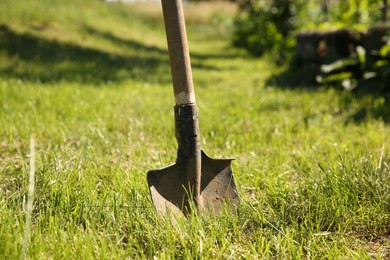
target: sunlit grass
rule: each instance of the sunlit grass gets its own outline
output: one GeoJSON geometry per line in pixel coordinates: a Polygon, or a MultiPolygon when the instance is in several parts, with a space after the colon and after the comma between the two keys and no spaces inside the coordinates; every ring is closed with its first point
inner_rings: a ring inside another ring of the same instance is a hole
{"type": "Polygon", "coordinates": [[[92,1],[29,1],[24,5],[2,0],[0,9],[9,11],[0,17],[0,121],[0,258],[12,259],[21,257],[25,231],[25,205],[28,191],[29,155],[29,138],[34,135],[36,154],[34,209],[31,216],[31,240],[28,253],[31,258],[170,258],[312,258],[389,258],[390,195],[389,118],[389,96],[372,94],[358,95],[333,89],[298,88],[288,89],[265,83],[267,78],[281,70],[265,59],[253,59],[229,46],[228,32],[221,30],[221,24],[189,23],[188,32],[199,113],[202,148],[213,157],[234,157],[233,170],[242,200],[237,215],[225,213],[219,216],[190,217],[173,225],[170,221],[157,218],[150,199],[146,179],[147,170],[171,164],[176,156],[173,120],[173,97],[164,29],[156,13],[147,13],[131,6],[92,1]],[[48,12],[35,11],[48,7],[48,12]]]}

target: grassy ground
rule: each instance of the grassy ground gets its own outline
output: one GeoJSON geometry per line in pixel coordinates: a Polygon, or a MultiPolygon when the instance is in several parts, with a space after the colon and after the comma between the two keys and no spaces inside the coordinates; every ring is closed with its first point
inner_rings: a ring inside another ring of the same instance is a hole
{"type": "Polygon", "coordinates": [[[167,165],[175,160],[176,148],[173,125],[173,97],[164,31],[158,11],[143,7],[108,4],[98,1],[31,1],[20,3],[9,0],[1,0],[0,24],[0,259],[23,258],[23,249],[31,259],[62,258],[217,258],[307,258],[311,259],[322,258],[390,258],[390,156],[389,152],[390,118],[389,96],[372,94],[358,94],[330,89],[299,88],[287,89],[274,84],[266,85],[267,79],[280,70],[265,59],[254,59],[228,46],[228,31],[234,7],[216,4],[211,9],[204,5],[186,7],[190,19],[188,29],[194,77],[200,116],[202,146],[212,157],[235,157],[233,168],[242,201],[237,215],[225,214],[218,216],[189,217],[175,225],[156,216],[149,197],[146,176],[147,170],[167,165]],[[29,140],[32,135],[35,141],[36,180],[31,225],[26,226],[26,206],[30,155],[29,140]],[[26,238],[25,229],[31,227],[31,241],[26,238]]]}

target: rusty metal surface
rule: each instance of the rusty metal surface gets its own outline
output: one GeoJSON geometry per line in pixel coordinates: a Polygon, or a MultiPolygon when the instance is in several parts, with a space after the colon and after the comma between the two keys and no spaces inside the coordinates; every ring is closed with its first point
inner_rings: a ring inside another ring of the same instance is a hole
{"type": "Polygon", "coordinates": [[[225,202],[230,210],[235,211],[236,205],[239,201],[239,197],[234,179],[231,163],[233,159],[218,159],[210,158],[202,149],[201,161],[202,159],[201,182],[201,186],[202,208],[209,212],[219,213],[221,211],[223,203],[225,202]]]}
{"type": "Polygon", "coordinates": [[[204,210],[208,211],[219,212],[223,202],[229,203],[232,210],[239,199],[233,176],[231,165],[232,159],[212,159],[203,152],[200,147],[200,138],[197,109],[195,104],[188,105],[179,105],[175,106],[175,134],[178,145],[177,157],[175,163],[167,167],[149,171],[147,177],[153,202],[158,212],[166,214],[169,210],[175,212],[179,209],[186,214],[190,213],[191,208],[190,204],[193,202],[199,213],[204,210]]]}
{"type": "MultiPolygon", "coordinates": [[[[195,104],[187,105],[175,105],[175,134],[178,145],[176,163],[165,168],[149,171],[147,178],[150,187],[154,187],[165,199],[169,200],[172,204],[181,209],[185,212],[190,210],[190,203],[193,202],[197,207],[203,203],[200,195],[201,181],[201,154],[200,145],[199,128],[197,112],[197,108],[195,104]]],[[[156,195],[152,192],[153,201],[156,205],[156,195]]]]}
{"type": "MultiPolygon", "coordinates": [[[[228,208],[233,211],[236,209],[236,205],[240,200],[238,194],[233,175],[231,164],[232,159],[214,159],[209,157],[202,151],[201,159],[202,163],[201,184],[201,195],[202,205],[199,205],[201,211],[216,213],[220,213],[223,204],[226,203],[228,208]]],[[[189,212],[190,208],[189,204],[192,199],[188,194],[186,187],[188,186],[184,174],[176,163],[167,167],[149,171],[147,178],[153,203],[158,213],[166,215],[170,212],[176,213],[183,212],[186,216],[189,212]]]]}

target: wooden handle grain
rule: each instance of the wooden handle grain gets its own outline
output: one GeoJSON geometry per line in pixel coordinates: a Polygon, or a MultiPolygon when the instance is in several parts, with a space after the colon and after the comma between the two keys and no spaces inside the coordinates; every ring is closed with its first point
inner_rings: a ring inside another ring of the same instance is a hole
{"type": "Polygon", "coordinates": [[[162,6],[165,26],[170,60],[173,85],[176,105],[189,104],[195,104],[195,96],[193,84],[191,67],[187,39],[184,17],[182,4],[182,0],[162,0],[162,6]]]}

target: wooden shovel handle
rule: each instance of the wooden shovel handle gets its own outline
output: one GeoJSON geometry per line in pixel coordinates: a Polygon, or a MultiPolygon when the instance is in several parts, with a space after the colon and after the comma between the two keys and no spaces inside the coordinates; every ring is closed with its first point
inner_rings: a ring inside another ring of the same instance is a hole
{"type": "Polygon", "coordinates": [[[171,71],[176,105],[189,104],[195,104],[195,98],[190,61],[184,17],[182,4],[182,0],[162,0],[162,6],[167,39],[171,67],[171,71]]]}

